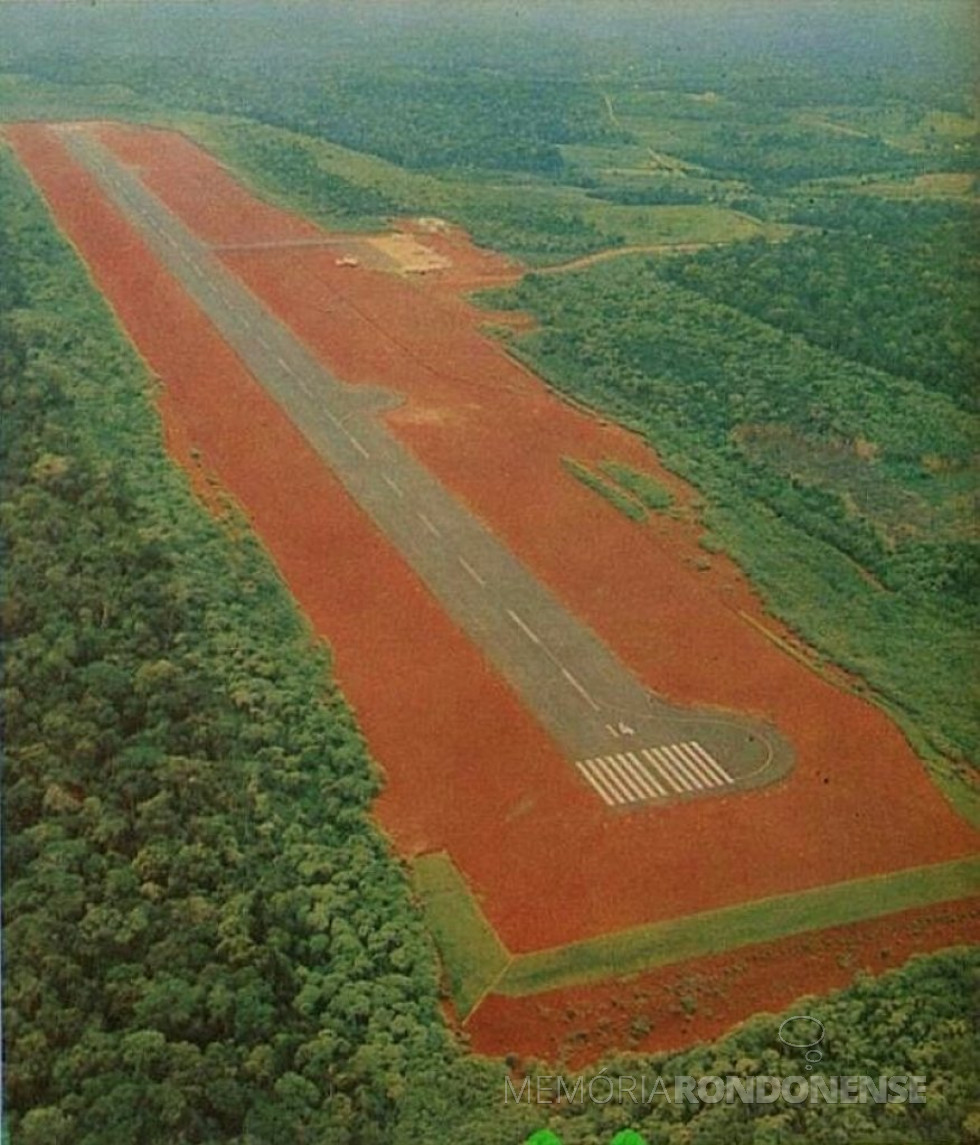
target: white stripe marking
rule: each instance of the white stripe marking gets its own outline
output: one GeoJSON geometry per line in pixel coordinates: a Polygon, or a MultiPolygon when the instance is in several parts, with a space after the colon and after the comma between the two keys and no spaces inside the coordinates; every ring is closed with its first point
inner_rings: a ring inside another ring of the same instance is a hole
{"type": "Polygon", "coordinates": [[[633,776],[624,758],[620,753],[615,756],[606,757],[617,773],[622,778],[628,789],[635,793],[636,797],[642,801],[649,797],[642,787],[633,776]]]}
{"type": "Polygon", "coordinates": [[[576,764],[585,779],[601,797],[607,806],[614,806],[615,802],[598,783],[589,770],[581,761],[576,764]]]}
{"type": "Polygon", "coordinates": [[[658,781],[655,777],[651,775],[643,762],[634,753],[630,752],[627,755],[634,765],[636,770],[642,779],[646,784],[654,789],[655,793],[661,796],[666,796],[667,792],[658,781]]]}
{"type": "Polygon", "coordinates": [[[470,563],[462,556],[458,556],[457,560],[470,577],[478,584],[482,587],[485,587],[486,583],[482,577],[470,563]]]}
{"type": "Polygon", "coordinates": [[[736,782],[729,772],[717,761],[698,743],[695,741],[689,746],[697,753],[719,773],[727,783],[732,784],[736,782]]]}
{"type": "Polygon", "coordinates": [[[402,489],[395,481],[386,474],[382,474],[382,477],[386,484],[400,497],[404,496],[402,489]]]}
{"type": "Polygon", "coordinates": [[[656,799],[658,793],[638,770],[636,766],[638,762],[631,753],[616,755],[622,764],[635,786],[639,788],[644,798],[649,799],[656,799]]]}
{"type": "Polygon", "coordinates": [[[507,613],[512,620],[524,633],[530,640],[536,644],[541,644],[540,638],[537,635],[523,620],[517,613],[507,608],[507,613]]]}
{"type": "Polygon", "coordinates": [[[622,804],[626,802],[626,798],[620,791],[619,787],[615,785],[607,774],[599,759],[589,760],[587,765],[595,777],[596,781],[604,787],[611,795],[614,800],[617,804],[622,804]]]}
{"type": "Polygon", "coordinates": [[[706,787],[721,786],[720,782],[684,744],[676,744],[673,749],[688,765],[695,774],[704,781],[706,787]]]}
{"type": "Polygon", "coordinates": [[[417,516],[429,532],[433,535],[437,537],[441,536],[440,531],[426,515],[419,511],[417,511],[417,516]]]}
{"type": "Polygon", "coordinates": [[[665,768],[676,780],[685,791],[692,791],[693,787],[684,775],[676,768],[671,760],[663,753],[661,749],[653,748],[651,750],[656,758],[662,765],[661,771],[665,768]]]}
{"type": "Polygon", "coordinates": [[[563,675],[566,679],[585,699],[595,711],[600,711],[599,706],[572,673],[565,668],[561,669],[563,675]]]}
{"type": "Polygon", "coordinates": [[[595,761],[596,766],[602,770],[607,777],[610,784],[620,791],[626,801],[631,803],[636,801],[636,796],[630,791],[619,777],[617,772],[613,769],[611,757],[604,757],[595,761]]]}
{"type": "Polygon", "coordinates": [[[676,792],[680,793],[682,789],[672,775],[654,756],[648,749],[641,749],[641,753],[650,763],[667,781],[676,792]]]}
{"type": "Polygon", "coordinates": [[[345,431],[346,435],[356,450],[365,458],[370,458],[370,454],[368,452],[359,440],[347,431],[345,431]]]}
{"type": "Polygon", "coordinates": [[[665,746],[661,749],[664,755],[671,760],[674,764],[677,771],[687,776],[697,790],[703,790],[704,786],[700,779],[696,776],[691,768],[687,765],[685,759],[675,752],[673,744],[669,746],[665,746]]]}
{"type": "Polygon", "coordinates": [[[618,738],[619,733],[612,725],[607,723],[606,728],[614,738],[618,738]]]}

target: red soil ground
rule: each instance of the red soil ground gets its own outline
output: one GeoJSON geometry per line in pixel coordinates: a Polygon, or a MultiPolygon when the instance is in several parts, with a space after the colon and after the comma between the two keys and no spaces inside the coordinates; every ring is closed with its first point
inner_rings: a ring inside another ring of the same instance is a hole
{"type": "Polygon", "coordinates": [[[889,917],[740,949],[728,955],[698,959],[609,984],[553,991],[526,998],[488,997],[465,1025],[471,1048],[493,1057],[514,1054],[523,1060],[540,1059],[579,1068],[613,1050],[664,1053],[723,1036],[737,1024],[760,1012],[777,1013],[803,999],[845,987],[862,971],[878,974],[902,965],[912,955],[980,941],[980,898],[908,911],[889,917]]]}
{"type": "MultiPolygon", "coordinates": [[[[959,857],[975,849],[975,835],[948,809],[896,728],[879,710],[815,677],[738,616],[741,608],[778,630],[729,561],[715,557],[710,573],[695,572],[695,530],[667,519],[640,529],[563,472],[560,457],[614,458],[656,475],[686,498],[689,494],[638,439],[567,406],[478,333],[486,316],[434,285],[336,264],[336,248],[226,253],[225,260],[348,383],[384,385],[407,399],[388,419],[392,430],[657,691],[673,699],[762,714],[776,722],[797,748],[798,764],[790,779],[763,792],[613,817],[574,777],[571,768],[474,646],[453,626],[415,575],[348,497],[303,439],[47,127],[22,125],[6,132],[140,351],[166,385],[161,407],[172,447],[187,465],[192,447],[248,514],[303,609],[334,649],[337,674],[388,780],[376,812],[404,855],[445,847],[463,871],[505,943],[514,951],[533,950],[616,929],[829,882],[959,857]]],[[[219,244],[310,236],[311,225],[251,199],[216,164],[178,135],[112,126],[99,133],[194,230],[219,244]]]]}
{"type": "Polygon", "coordinates": [[[231,178],[226,171],[185,137],[171,132],[148,131],[113,125],[100,125],[97,133],[129,164],[137,169],[148,185],[159,195],[163,191],[159,178],[161,167],[171,169],[166,181],[166,201],[177,214],[188,220],[202,237],[213,244],[302,240],[324,237],[322,232],[310,222],[272,207],[257,199],[231,178]],[[157,146],[164,148],[164,156],[154,155],[157,146]]]}
{"type": "MultiPolygon", "coordinates": [[[[968,853],[976,840],[939,797],[899,732],[877,708],[820,680],[746,624],[737,610],[749,611],[777,630],[732,564],[716,556],[710,575],[694,573],[690,562],[700,556],[692,531],[667,520],[642,531],[563,471],[563,455],[594,462],[610,456],[679,486],[637,437],[564,404],[478,331],[485,314],[432,288],[439,274],[411,280],[361,268],[337,267],[335,250],[288,249],[225,254],[225,260],[346,382],[380,385],[402,394],[406,403],[387,418],[391,427],[428,467],[456,492],[656,690],[672,699],[761,714],[779,724],[797,748],[800,762],[790,781],[769,792],[614,819],[563,820],[580,845],[560,846],[563,861],[584,842],[590,862],[597,844],[626,883],[655,823],[660,854],[691,856],[684,865],[696,882],[658,889],[657,903],[649,901],[646,863],[638,864],[633,893],[624,885],[620,919],[660,918],[761,895],[968,853]],[[723,854],[728,877],[722,882],[710,877],[723,854]]],[[[215,236],[215,207],[185,193],[184,167],[207,168],[209,193],[228,196],[244,229],[233,236],[222,219],[222,241],[246,241],[256,228],[270,229],[265,205],[254,223],[245,216],[235,181],[177,135],[113,126],[100,133],[121,157],[138,164],[149,184],[203,236],[215,236]]],[[[437,239],[467,274],[504,272],[502,261],[481,251],[466,255],[460,232],[453,230],[437,239]]],[[[401,810],[386,797],[381,814],[398,837],[401,810]]],[[[471,858],[463,867],[481,889],[487,886],[471,858]]],[[[573,907],[589,934],[588,910],[573,907]]],[[[496,895],[489,893],[486,906],[493,916],[496,895]]],[[[419,792],[405,811],[418,812],[419,792]]]]}

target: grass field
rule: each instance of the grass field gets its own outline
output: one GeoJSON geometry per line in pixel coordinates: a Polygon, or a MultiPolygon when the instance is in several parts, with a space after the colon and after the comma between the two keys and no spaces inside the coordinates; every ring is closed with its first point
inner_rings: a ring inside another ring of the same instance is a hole
{"type": "Polygon", "coordinates": [[[414,883],[421,898],[426,919],[442,958],[458,1014],[464,1019],[487,992],[520,996],[633,975],[665,965],[726,952],[745,946],[882,917],[905,910],[969,897],[980,885],[980,859],[975,858],[846,882],[667,921],[527,954],[509,955],[447,854],[441,853],[419,857],[412,865],[414,883]]]}
{"type": "Polygon", "coordinates": [[[978,188],[977,175],[965,172],[936,172],[921,175],[909,180],[879,181],[854,185],[853,190],[857,193],[878,195],[887,198],[913,199],[922,198],[931,198],[976,199],[978,188]]]}
{"type": "Polygon", "coordinates": [[[412,883],[422,903],[426,921],[439,950],[453,1000],[460,1015],[468,1014],[500,976],[512,958],[490,925],[459,871],[445,852],[422,855],[412,863],[412,883]]]}

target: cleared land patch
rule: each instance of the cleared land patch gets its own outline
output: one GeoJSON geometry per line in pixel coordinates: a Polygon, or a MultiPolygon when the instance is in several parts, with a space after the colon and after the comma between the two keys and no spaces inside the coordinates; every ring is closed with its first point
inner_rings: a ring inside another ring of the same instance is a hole
{"type": "Polygon", "coordinates": [[[393,262],[399,271],[406,273],[424,273],[449,268],[450,262],[447,257],[434,251],[410,234],[396,233],[388,235],[378,236],[365,240],[393,262]]]}
{"type": "MultiPolygon", "coordinates": [[[[270,253],[227,252],[224,262],[350,384],[386,385],[415,406],[460,409],[460,420],[422,418],[398,427],[399,436],[595,628],[651,686],[665,688],[680,701],[774,713],[800,747],[802,761],[792,780],[763,801],[747,796],[676,805],[655,814],[659,853],[673,855],[689,877],[648,892],[659,862],[649,845],[654,813],[622,818],[610,833],[604,805],[569,773],[562,756],[385,545],[380,543],[280,408],[270,401],[145,246],[43,128],[12,131],[15,143],[140,348],[164,382],[164,410],[251,516],[301,603],[335,648],[338,673],[389,781],[378,814],[404,851],[446,850],[483,906],[488,921],[509,949],[526,954],[699,912],[871,875],[955,859],[971,851],[975,838],[944,806],[899,734],[880,711],[823,683],[746,624],[732,605],[762,616],[758,603],[722,559],[707,580],[693,577],[683,557],[696,545],[679,524],[664,542],[609,511],[561,470],[560,456],[580,457],[591,467],[613,457],[639,471],[656,471],[656,458],[633,437],[568,407],[477,333],[481,312],[427,294],[431,322],[419,329],[420,291],[399,277],[337,266],[333,251],[301,246],[270,253]],[[536,872],[565,910],[537,910],[515,870],[536,872]],[[718,850],[726,855],[729,879],[716,879],[718,850]],[[798,855],[793,865],[773,864],[772,854],[798,855]],[[521,761],[520,773],[500,767],[503,756],[521,761]],[[474,466],[473,457],[493,457],[494,467],[474,466]],[[594,540],[583,552],[581,528],[594,540]]],[[[226,190],[237,208],[227,213],[204,211],[187,169],[206,162],[194,155],[172,169],[169,140],[122,134],[114,143],[130,151],[162,193],[179,199],[188,224],[239,243],[275,221],[236,196],[225,173],[201,172],[219,200],[226,190]]]]}

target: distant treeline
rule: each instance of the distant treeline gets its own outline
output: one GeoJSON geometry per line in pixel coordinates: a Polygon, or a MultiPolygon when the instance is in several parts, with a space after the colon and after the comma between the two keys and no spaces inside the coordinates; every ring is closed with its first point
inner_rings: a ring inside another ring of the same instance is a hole
{"type": "Polygon", "coordinates": [[[378,73],[341,66],[332,70],[302,61],[292,64],[286,74],[262,67],[260,59],[252,65],[213,63],[198,69],[191,60],[123,58],[99,62],[73,55],[37,56],[31,59],[31,75],[57,82],[123,85],[165,107],[241,116],[320,138],[384,158],[413,170],[454,171],[490,170],[520,172],[555,179],[565,168],[559,144],[623,139],[603,119],[599,97],[587,82],[561,84],[477,71],[462,75],[426,69],[393,69],[378,73]]]}

